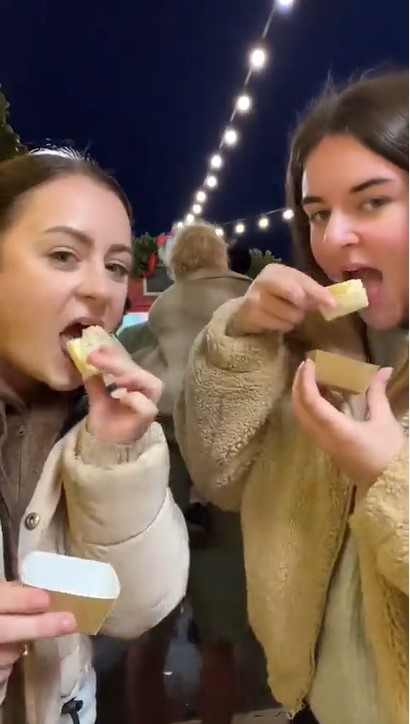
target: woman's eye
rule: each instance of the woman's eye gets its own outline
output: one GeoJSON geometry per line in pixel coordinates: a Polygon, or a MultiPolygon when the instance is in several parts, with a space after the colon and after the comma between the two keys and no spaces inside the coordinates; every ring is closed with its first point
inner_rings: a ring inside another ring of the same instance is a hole
{"type": "Polygon", "coordinates": [[[385,197],[377,197],[379,198],[374,198],[369,200],[364,203],[363,202],[362,208],[366,211],[371,211],[379,209],[383,207],[389,203],[390,201],[391,200],[385,197]]]}
{"type": "Polygon", "coordinates": [[[113,263],[112,263],[107,265],[107,270],[110,271],[115,279],[119,279],[120,280],[125,278],[129,276],[129,269],[121,264],[113,263]]]}
{"type": "Polygon", "coordinates": [[[309,220],[310,224],[316,224],[325,222],[329,219],[330,213],[328,210],[319,210],[314,212],[309,215],[309,220]]]}
{"type": "Polygon", "coordinates": [[[51,259],[61,264],[66,264],[75,262],[77,259],[74,253],[70,251],[66,250],[58,250],[51,253],[50,256],[51,259]]]}

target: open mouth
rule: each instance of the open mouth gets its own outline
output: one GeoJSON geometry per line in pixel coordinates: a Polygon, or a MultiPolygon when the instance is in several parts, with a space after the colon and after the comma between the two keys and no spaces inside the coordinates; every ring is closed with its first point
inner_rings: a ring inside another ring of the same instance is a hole
{"type": "Polygon", "coordinates": [[[66,356],[70,359],[67,349],[67,345],[71,340],[80,338],[82,335],[84,330],[91,326],[93,326],[94,322],[86,323],[79,322],[75,322],[68,325],[64,329],[60,334],[60,341],[62,350],[66,356]]]}
{"type": "Polygon", "coordinates": [[[348,269],[343,272],[343,279],[346,281],[352,279],[360,279],[366,291],[370,305],[378,302],[381,294],[383,282],[383,275],[378,269],[364,266],[353,269],[348,269]]]}

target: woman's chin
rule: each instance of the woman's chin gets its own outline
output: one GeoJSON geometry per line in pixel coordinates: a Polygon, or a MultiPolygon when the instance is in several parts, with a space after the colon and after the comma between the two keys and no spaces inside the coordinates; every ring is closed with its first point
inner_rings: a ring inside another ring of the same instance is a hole
{"type": "Polygon", "coordinates": [[[394,329],[402,325],[404,316],[402,311],[397,307],[393,309],[392,307],[382,306],[375,308],[371,306],[361,311],[359,314],[364,323],[372,329],[383,331],[394,329]]]}
{"type": "Polygon", "coordinates": [[[72,363],[68,358],[64,358],[63,364],[56,365],[55,368],[49,370],[46,375],[47,379],[45,381],[48,386],[51,389],[57,392],[70,392],[80,388],[83,384],[82,378],[72,363]]]}

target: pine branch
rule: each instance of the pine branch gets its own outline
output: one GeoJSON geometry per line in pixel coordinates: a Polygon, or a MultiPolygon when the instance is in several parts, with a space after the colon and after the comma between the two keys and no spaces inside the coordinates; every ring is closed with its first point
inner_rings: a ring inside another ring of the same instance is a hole
{"type": "Polygon", "coordinates": [[[26,153],[26,148],[24,147],[18,134],[15,133],[9,122],[9,109],[10,105],[2,91],[0,86],[0,162],[22,154],[26,153]]]}

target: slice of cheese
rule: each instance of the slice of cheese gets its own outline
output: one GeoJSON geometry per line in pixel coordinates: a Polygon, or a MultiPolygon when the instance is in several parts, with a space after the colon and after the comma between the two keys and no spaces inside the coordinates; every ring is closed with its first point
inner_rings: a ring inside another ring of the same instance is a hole
{"type": "Polygon", "coordinates": [[[353,279],[333,285],[328,288],[338,305],[332,310],[321,308],[321,312],[326,321],[331,321],[337,318],[348,315],[366,308],[369,304],[365,287],[360,279],[353,279]]]}
{"type": "Polygon", "coordinates": [[[365,393],[368,389],[373,378],[379,368],[378,366],[360,361],[341,355],[320,350],[316,350],[309,353],[309,357],[315,362],[316,378],[317,385],[354,395],[365,393]]]}
{"type": "Polygon", "coordinates": [[[67,344],[67,350],[71,358],[84,380],[86,380],[93,376],[101,375],[101,372],[95,367],[86,362],[90,354],[103,346],[110,346],[117,343],[114,337],[107,332],[102,327],[96,326],[90,326],[84,330],[81,337],[70,340],[67,344]]]}

